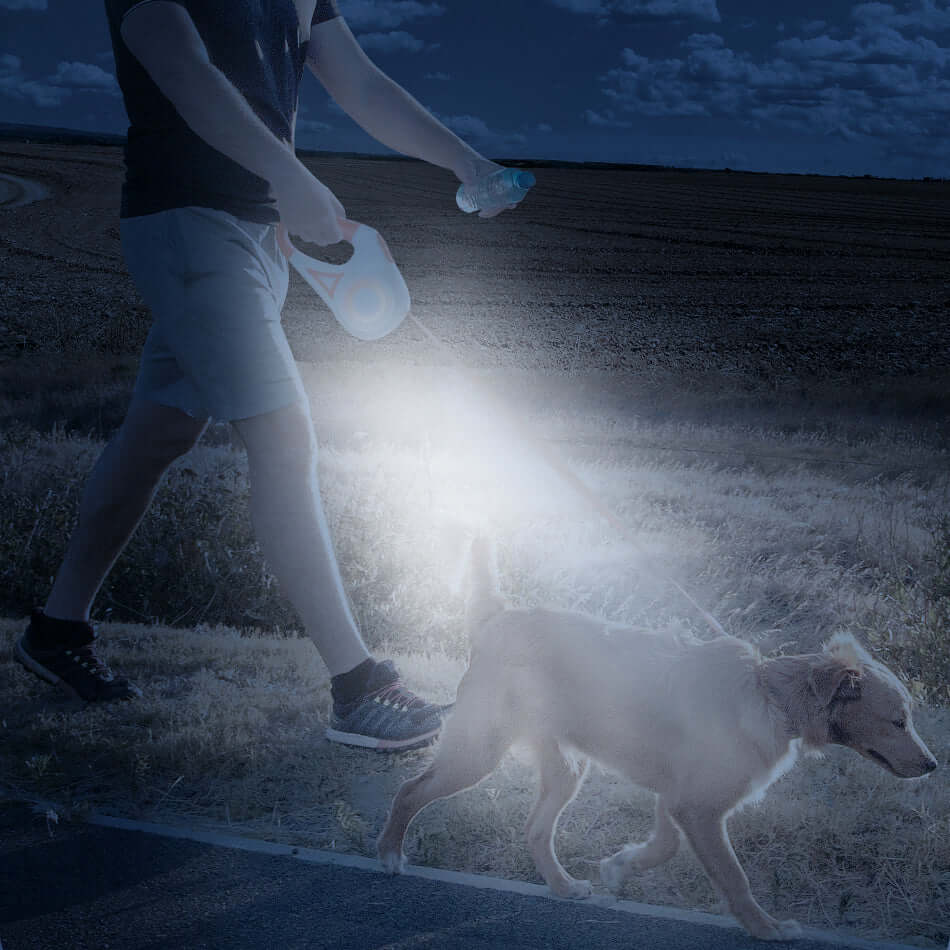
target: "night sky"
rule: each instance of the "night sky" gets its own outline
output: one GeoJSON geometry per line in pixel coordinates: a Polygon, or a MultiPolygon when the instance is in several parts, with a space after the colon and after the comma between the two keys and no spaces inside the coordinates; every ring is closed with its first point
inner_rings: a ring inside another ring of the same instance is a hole
{"type": "MultiPolygon", "coordinates": [[[[853,3],[840,0],[473,0],[340,0],[340,9],[370,58],[466,141],[489,157],[628,162],[698,167],[901,177],[950,177],[950,0],[853,3]]],[[[115,75],[103,6],[93,0],[0,0],[0,122],[38,124],[123,134],[127,123],[115,75]]],[[[308,73],[302,91],[297,145],[304,148],[389,153],[333,105],[319,83],[308,73]]]]}

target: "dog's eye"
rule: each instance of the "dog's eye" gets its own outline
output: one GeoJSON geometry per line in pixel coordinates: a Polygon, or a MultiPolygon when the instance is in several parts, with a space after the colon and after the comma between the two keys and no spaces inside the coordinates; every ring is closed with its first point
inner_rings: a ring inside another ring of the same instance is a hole
{"type": "Polygon", "coordinates": [[[905,729],[906,725],[906,721],[903,719],[897,719],[892,721],[892,723],[897,729],[901,730],[905,729]]]}

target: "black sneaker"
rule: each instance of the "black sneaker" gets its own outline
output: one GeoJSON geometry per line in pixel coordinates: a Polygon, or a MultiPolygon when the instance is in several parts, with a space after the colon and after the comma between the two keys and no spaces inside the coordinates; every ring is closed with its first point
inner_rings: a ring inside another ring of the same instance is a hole
{"type": "Polygon", "coordinates": [[[350,703],[333,702],[330,725],[325,734],[330,741],[384,751],[403,751],[424,746],[434,741],[442,728],[442,714],[448,707],[426,702],[404,687],[392,661],[387,660],[376,664],[366,684],[366,691],[362,696],[350,703]]]}
{"type": "Polygon", "coordinates": [[[46,681],[58,685],[73,697],[89,702],[103,702],[132,699],[142,695],[137,686],[117,677],[94,653],[91,645],[98,636],[92,624],[76,621],[63,621],[47,618],[41,609],[33,609],[29,626],[24,635],[14,645],[14,656],[24,667],[46,681]]]}

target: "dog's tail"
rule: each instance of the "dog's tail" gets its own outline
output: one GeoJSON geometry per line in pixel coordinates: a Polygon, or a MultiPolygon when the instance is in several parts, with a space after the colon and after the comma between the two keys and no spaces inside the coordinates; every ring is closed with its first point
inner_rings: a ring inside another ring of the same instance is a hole
{"type": "Polygon", "coordinates": [[[496,614],[506,609],[507,605],[500,593],[497,577],[495,547],[483,536],[477,536],[472,540],[468,575],[465,620],[466,631],[470,641],[475,639],[481,626],[496,614]]]}

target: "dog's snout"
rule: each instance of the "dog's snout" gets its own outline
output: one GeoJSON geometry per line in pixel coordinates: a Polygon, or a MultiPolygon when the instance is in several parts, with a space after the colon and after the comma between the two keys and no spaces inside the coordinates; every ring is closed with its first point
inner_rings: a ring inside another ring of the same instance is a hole
{"type": "Polygon", "coordinates": [[[924,759],[923,767],[925,772],[929,773],[934,771],[938,768],[938,764],[935,758],[924,759]]]}

